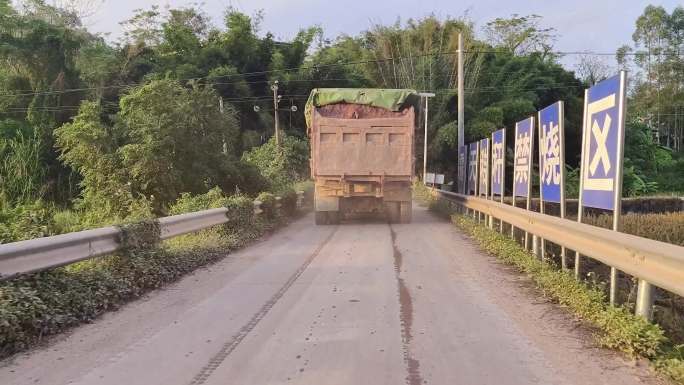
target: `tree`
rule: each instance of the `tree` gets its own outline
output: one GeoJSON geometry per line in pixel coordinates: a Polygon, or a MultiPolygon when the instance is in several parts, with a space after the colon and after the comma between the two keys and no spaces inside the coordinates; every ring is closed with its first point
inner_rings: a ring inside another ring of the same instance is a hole
{"type": "Polygon", "coordinates": [[[81,106],[78,114],[71,123],[66,124],[55,130],[56,144],[60,152],[60,159],[75,170],[81,175],[82,199],[79,207],[87,211],[98,211],[103,217],[109,215],[120,218],[128,215],[130,207],[130,202],[134,199],[120,155],[116,152],[118,143],[123,140],[123,133],[115,131],[112,127],[108,127],[102,123],[101,118],[102,112],[100,104],[96,102],[84,102],[81,106]]]}
{"type": "Polygon", "coordinates": [[[142,9],[138,9],[134,10],[134,15],[129,19],[120,23],[123,28],[124,34],[122,42],[126,45],[141,47],[148,46],[154,47],[160,43],[162,38],[162,30],[161,26],[162,20],[162,14],[157,5],[153,5],[150,9],[146,10],[142,9]]]}
{"type": "Polygon", "coordinates": [[[579,62],[575,65],[576,73],[578,76],[586,85],[591,86],[609,77],[614,72],[602,57],[589,54],[579,56],[579,62]]]}
{"type": "Polygon", "coordinates": [[[684,59],[681,54],[684,47],[684,7],[678,6],[669,14],[663,7],[648,5],[635,23],[635,28],[632,38],[634,47],[624,46],[617,51],[618,64],[623,68],[633,64],[639,71],[633,71],[634,89],[631,101],[631,113],[644,120],[653,132],[657,133],[657,142],[680,152],[684,143],[684,125],[678,122],[684,117],[683,105],[681,101],[684,97],[684,59]],[[633,59],[631,64],[628,57],[633,59]]]}
{"type": "Polygon", "coordinates": [[[106,44],[103,39],[97,39],[81,48],[78,55],[75,60],[75,65],[80,74],[80,76],[90,87],[95,89],[95,99],[100,100],[104,95],[105,87],[113,82],[121,70],[121,61],[115,50],[106,44]]]}
{"type": "Polygon", "coordinates": [[[556,39],[555,28],[543,28],[540,26],[541,16],[535,14],[523,16],[514,13],[510,19],[498,18],[486,24],[484,30],[491,44],[496,47],[500,47],[511,53],[518,55],[524,55],[536,52],[542,52],[545,56],[549,54],[556,39]]]}
{"type": "Polygon", "coordinates": [[[232,191],[240,182],[234,151],[237,125],[232,108],[226,108],[222,113],[218,108],[218,100],[213,90],[209,87],[194,85],[189,90],[183,87],[175,80],[157,80],[138,88],[122,98],[119,118],[127,133],[126,143],[117,150],[127,171],[134,190],[154,199],[156,209],[161,209],[174,200],[183,192],[202,193],[215,186],[220,186],[226,191],[232,191]]]}

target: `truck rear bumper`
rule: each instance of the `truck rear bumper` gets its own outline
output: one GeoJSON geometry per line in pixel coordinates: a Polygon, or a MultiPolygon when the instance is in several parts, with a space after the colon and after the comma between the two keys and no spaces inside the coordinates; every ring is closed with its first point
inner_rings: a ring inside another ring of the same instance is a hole
{"type": "Polygon", "coordinates": [[[374,212],[382,209],[384,202],[407,202],[411,200],[411,182],[409,177],[347,177],[343,178],[317,178],[315,186],[315,211],[367,212],[374,212]]]}
{"type": "Polygon", "coordinates": [[[386,176],[355,176],[353,177],[317,177],[315,184],[316,196],[345,198],[356,197],[370,197],[381,198],[392,201],[405,201],[411,199],[411,178],[407,176],[392,177],[386,176]]]}

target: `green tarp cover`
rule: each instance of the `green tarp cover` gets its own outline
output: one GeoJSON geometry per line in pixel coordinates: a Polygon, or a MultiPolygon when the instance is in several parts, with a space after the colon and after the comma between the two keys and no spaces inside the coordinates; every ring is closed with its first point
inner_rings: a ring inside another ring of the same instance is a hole
{"type": "Polygon", "coordinates": [[[368,105],[387,109],[393,111],[399,111],[406,102],[409,97],[416,95],[416,91],[408,89],[378,89],[364,88],[360,89],[354,88],[318,88],[312,90],[305,107],[305,112],[307,127],[311,128],[311,123],[314,107],[318,107],[331,104],[343,103],[368,105]]]}

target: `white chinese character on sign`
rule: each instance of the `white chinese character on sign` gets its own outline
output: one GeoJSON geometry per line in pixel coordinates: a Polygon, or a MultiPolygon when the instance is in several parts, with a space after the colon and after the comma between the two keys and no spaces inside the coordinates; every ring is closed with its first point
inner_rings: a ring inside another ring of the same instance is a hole
{"type": "Polygon", "coordinates": [[[480,186],[486,187],[480,193],[486,193],[486,188],[488,180],[487,176],[488,168],[488,152],[486,147],[482,146],[483,150],[481,151],[480,160],[480,186]]]}
{"type": "Polygon", "coordinates": [[[515,143],[515,156],[516,154],[514,172],[515,183],[524,183],[528,181],[530,147],[531,143],[530,139],[529,132],[526,132],[517,136],[515,143]]]}
{"type": "Polygon", "coordinates": [[[600,163],[606,176],[611,168],[610,156],[608,152],[607,141],[612,119],[610,115],[606,114],[601,125],[598,120],[593,117],[598,113],[614,107],[616,104],[616,95],[612,94],[587,105],[587,117],[591,127],[589,135],[585,131],[584,148],[583,150],[586,155],[582,169],[584,188],[588,190],[608,191],[612,191],[614,180],[610,177],[594,177],[598,169],[600,163]],[[591,150],[591,142],[596,142],[596,150],[592,155],[591,150]]]}
{"type": "Polygon", "coordinates": [[[494,142],[492,149],[492,170],[494,181],[497,185],[502,182],[501,178],[503,173],[504,161],[503,146],[503,142],[494,142]]]}
{"type": "Polygon", "coordinates": [[[477,163],[476,165],[477,157],[477,150],[472,150],[474,151],[470,151],[470,157],[468,165],[469,169],[469,180],[473,182],[473,184],[476,180],[477,163]]]}
{"type": "Polygon", "coordinates": [[[545,124],[542,129],[541,147],[543,167],[542,168],[542,179],[545,185],[546,184],[560,185],[560,169],[561,165],[560,158],[560,149],[559,126],[551,121],[548,132],[545,124]]]}

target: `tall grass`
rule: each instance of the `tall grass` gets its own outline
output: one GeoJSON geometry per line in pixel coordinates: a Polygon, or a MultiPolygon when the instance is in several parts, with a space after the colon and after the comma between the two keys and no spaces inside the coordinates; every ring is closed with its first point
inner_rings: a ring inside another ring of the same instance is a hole
{"type": "Polygon", "coordinates": [[[41,161],[42,141],[37,135],[30,136],[20,132],[15,138],[0,140],[0,205],[5,205],[30,202],[41,197],[45,176],[45,171],[41,161]]]}

